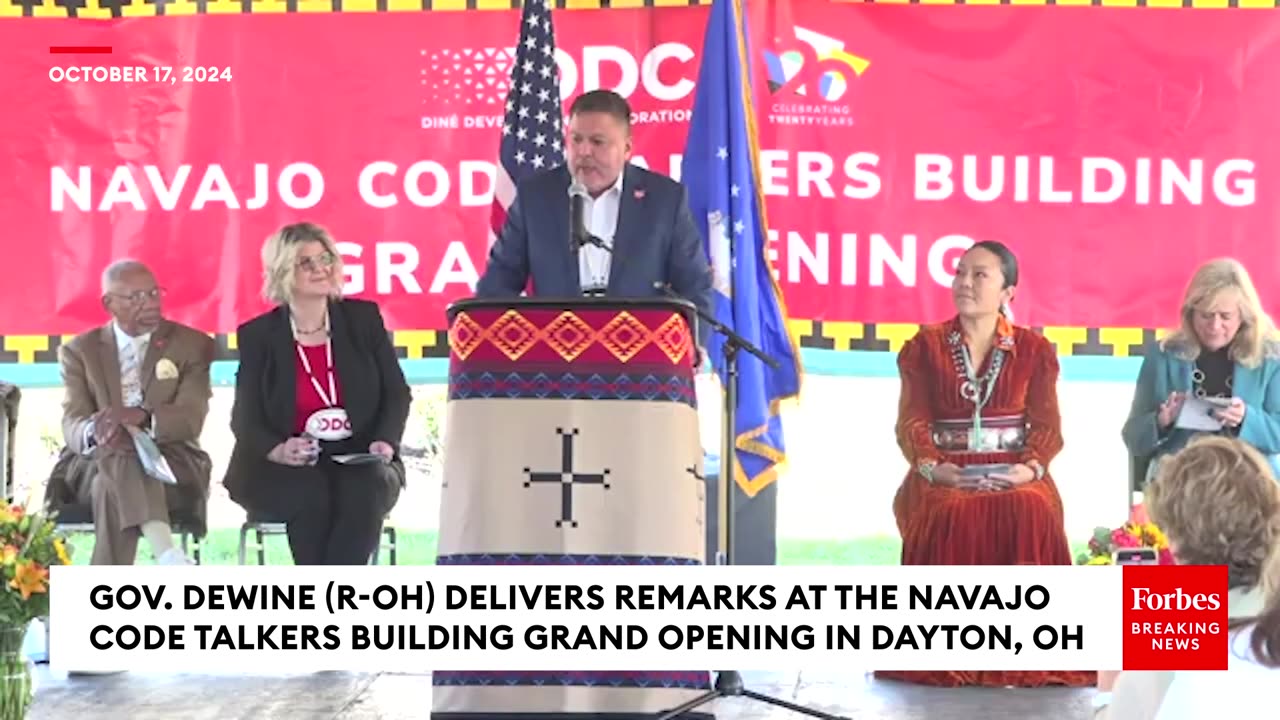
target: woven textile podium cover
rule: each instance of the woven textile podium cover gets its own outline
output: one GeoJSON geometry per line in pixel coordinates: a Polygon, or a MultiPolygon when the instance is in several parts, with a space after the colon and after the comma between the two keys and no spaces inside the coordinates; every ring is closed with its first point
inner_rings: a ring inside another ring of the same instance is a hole
{"type": "MultiPolygon", "coordinates": [[[[695,355],[691,305],[677,300],[572,300],[467,300],[450,307],[450,365],[437,564],[703,564],[704,558],[705,491],[695,389],[695,355]]],[[[438,672],[433,674],[433,718],[524,717],[638,717],[674,707],[709,689],[709,672],[614,672],[532,669],[522,672],[438,672]]]]}

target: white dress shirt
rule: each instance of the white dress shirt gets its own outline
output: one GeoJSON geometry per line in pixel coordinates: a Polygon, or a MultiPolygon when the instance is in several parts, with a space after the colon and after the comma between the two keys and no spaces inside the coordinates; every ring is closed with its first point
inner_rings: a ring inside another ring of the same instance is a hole
{"type": "Polygon", "coordinates": [[[143,384],[141,376],[141,366],[149,345],[151,333],[138,336],[130,336],[121,329],[118,324],[113,322],[112,326],[116,340],[119,366],[121,370],[121,381],[122,401],[125,407],[141,407],[143,398],[142,393],[143,384]]]}
{"type": "MultiPolygon", "coordinates": [[[[141,376],[142,364],[148,350],[151,337],[151,332],[136,337],[128,335],[113,321],[112,326],[118,357],[122,403],[126,407],[141,407],[143,400],[143,380],[141,376]]],[[[86,454],[96,446],[94,438],[94,423],[90,422],[85,427],[83,442],[86,454]]],[[[154,438],[154,419],[149,431],[154,438]]]]}
{"type": "MultiPolygon", "coordinates": [[[[615,183],[596,198],[587,198],[584,210],[588,232],[601,239],[605,245],[612,249],[619,213],[621,193],[624,173],[620,173],[615,183]]],[[[589,244],[582,247],[579,252],[579,264],[580,286],[583,291],[601,291],[607,288],[612,258],[611,252],[589,244]]]]}

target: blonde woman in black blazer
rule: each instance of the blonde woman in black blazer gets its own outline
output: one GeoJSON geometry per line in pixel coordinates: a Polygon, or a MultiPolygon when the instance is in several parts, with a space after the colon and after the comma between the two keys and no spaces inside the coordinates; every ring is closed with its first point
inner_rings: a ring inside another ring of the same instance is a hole
{"type": "Polygon", "coordinates": [[[325,230],[308,222],[284,227],[266,241],[263,251],[266,296],[279,306],[238,327],[240,361],[232,419],[235,445],[224,482],[231,498],[251,513],[285,522],[295,564],[365,565],[377,544],[383,519],[396,503],[406,478],[399,450],[412,398],[376,303],[341,298],[342,263],[333,240],[325,230]],[[339,464],[333,457],[349,454],[379,455],[373,463],[339,464]]]}

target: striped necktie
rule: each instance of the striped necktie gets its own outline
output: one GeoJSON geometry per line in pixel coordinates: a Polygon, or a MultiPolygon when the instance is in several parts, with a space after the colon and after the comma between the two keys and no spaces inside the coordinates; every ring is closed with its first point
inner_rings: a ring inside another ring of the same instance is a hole
{"type": "Polygon", "coordinates": [[[123,398],[123,402],[126,407],[137,407],[142,405],[142,391],[140,375],[140,354],[137,340],[132,340],[120,346],[119,353],[121,372],[121,386],[123,398]]]}

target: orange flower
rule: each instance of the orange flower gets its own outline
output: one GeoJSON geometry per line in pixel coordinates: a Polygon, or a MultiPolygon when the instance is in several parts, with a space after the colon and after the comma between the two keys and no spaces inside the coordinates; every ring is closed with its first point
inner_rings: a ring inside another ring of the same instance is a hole
{"type": "Polygon", "coordinates": [[[14,577],[9,583],[10,587],[18,590],[22,595],[24,600],[29,600],[32,594],[47,592],[48,570],[33,562],[22,561],[17,564],[14,577]]]}

